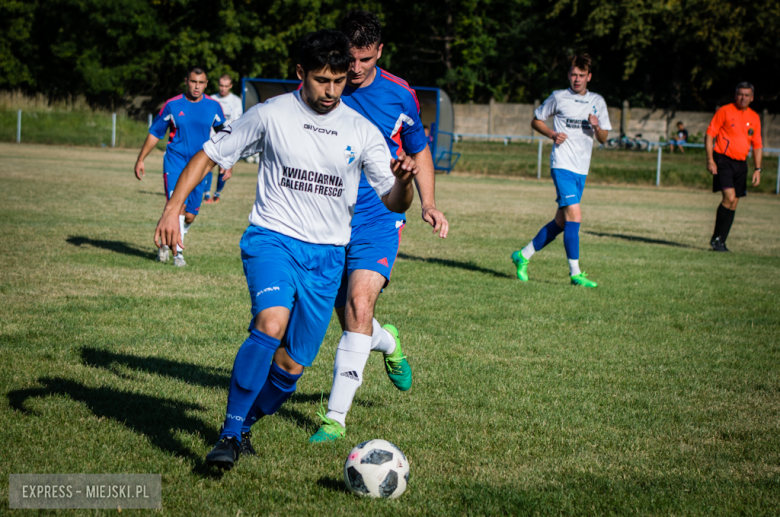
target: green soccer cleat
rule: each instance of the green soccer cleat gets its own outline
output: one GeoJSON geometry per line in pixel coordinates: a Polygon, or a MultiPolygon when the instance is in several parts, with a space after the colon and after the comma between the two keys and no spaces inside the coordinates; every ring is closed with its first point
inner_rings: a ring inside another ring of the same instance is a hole
{"type": "Polygon", "coordinates": [[[571,276],[571,284],[586,287],[593,288],[597,287],[597,283],[593,281],[588,279],[586,273],[583,272],[578,275],[571,276]]]}
{"type": "Polygon", "coordinates": [[[412,385],[412,371],[410,366],[403,353],[400,342],[398,329],[392,325],[387,324],[381,327],[394,337],[396,343],[396,347],[393,353],[384,356],[385,368],[389,378],[394,385],[401,391],[406,391],[410,389],[412,385]]]}
{"type": "Polygon", "coordinates": [[[310,437],[309,442],[312,443],[333,442],[345,438],[346,428],[336,421],[326,417],[326,411],[322,406],[320,410],[317,414],[321,419],[323,423],[314,435],[310,437]]]}
{"type": "Polygon", "coordinates": [[[528,282],[528,276],[527,269],[529,261],[522,256],[521,251],[515,251],[512,255],[512,260],[515,265],[517,269],[516,273],[518,279],[524,282],[528,282]]]}

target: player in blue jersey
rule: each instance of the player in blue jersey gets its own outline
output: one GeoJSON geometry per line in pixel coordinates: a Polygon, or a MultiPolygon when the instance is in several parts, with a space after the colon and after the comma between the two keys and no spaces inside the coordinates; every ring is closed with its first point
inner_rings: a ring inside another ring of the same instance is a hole
{"type": "MultiPolygon", "coordinates": [[[[344,437],[346,415],[363,378],[363,371],[371,351],[383,352],[386,371],[390,379],[399,390],[406,391],[412,387],[412,372],[401,348],[397,329],[391,325],[381,326],[373,316],[376,302],[382,289],[387,286],[398,251],[406,216],[388,210],[363,176],[360,185],[342,283],[335,303],[335,307],[343,332],[336,352],[333,383],[326,414],[318,413],[324,424],[311,438],[311,442],[333,441],[344,437]]],[[[376,16],[366,11],[352,10],[342,20],[340,29],[350,39],[353,60],[342,100],[369,120],[380,129],[394,158],[401,159],[410,154],[420,170],[415,180],[421,201],[422,217],[443,238],[448,235],[448,222],[442,213],[436,209],[434,193],[435,178],[433,161],[419,113],[419,104],[415,93],[405,81],[381,69],[376,64],[382,53],[381,26],[376,16]]]]}
{"type": "MultiPolygon", "coordinates": [[[[203,93],[208,83],[206,72],[198,66],[189,69],[185,80],[187,93],[171,98],[166,102],[153,122],[135,165],[135,175],[141,181],[145,175],[144,160],[168,130],[170,130],[163,163],[163,176],[166,199],[169,200],[175,189],[179,176],[192,157],[202,149],[203,145],[211,136],[212,128],[219,129],[226,123],[221,105],[203,93]]],[[[183,238],[199,211],[205,185],[200,185],[190,195],[181,210],[180,218],[181,234],[183,238]]],[[[174,265],[181,267],[186,265],[182,252],[182,248],[177,245],[174,255],[174,265]]],[[[170,249],[166,246],[161,246],[158,253],[158,259],[162,262],[168,261],[170,249]]]]}

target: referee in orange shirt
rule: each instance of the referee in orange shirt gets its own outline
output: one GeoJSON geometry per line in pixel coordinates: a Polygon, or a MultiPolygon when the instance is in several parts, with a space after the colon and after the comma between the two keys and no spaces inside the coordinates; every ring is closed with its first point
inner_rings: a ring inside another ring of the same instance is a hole
{"type": "Polygon", "coordinates": [[[705,139],[705,145],[707,157],[707,168],[713,176],[713,192],[722,191],[722,201],[717,210],[715,229],[710,243],[714,251],[723,252],[729,251],[725,244],[734,219],[735,212],[739,198],[747,195],[747,156],[752,145],[755,168],[752,178],[752,186],[758,186],[760,181],[762,154],[761,123],[758,114],[749,108],[754,96],[754,88],[749,82],[742,82],[736,86],[735,102],[722,107],[717,111],[708,128],[705,139]]]}

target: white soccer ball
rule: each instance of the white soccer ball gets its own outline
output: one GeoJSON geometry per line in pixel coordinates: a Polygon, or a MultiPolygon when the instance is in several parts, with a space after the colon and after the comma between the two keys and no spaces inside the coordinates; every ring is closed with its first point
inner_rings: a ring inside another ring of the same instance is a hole
{"type": "Polygon", "coordinates": [[[349,490],[357,495],[378,498],[398,498],[406,489],[409,478],[409,463],[403,452],[387,440],[375,439],[360,444],[351,450],[344,465],[344,481],[349,490]]]}
{"type": "Polygon", "coordinates": [[[247,163],[252,164],[255,162],[255,159],[253,155],[246,157],[246,159],[245,159],[247,163]]]}

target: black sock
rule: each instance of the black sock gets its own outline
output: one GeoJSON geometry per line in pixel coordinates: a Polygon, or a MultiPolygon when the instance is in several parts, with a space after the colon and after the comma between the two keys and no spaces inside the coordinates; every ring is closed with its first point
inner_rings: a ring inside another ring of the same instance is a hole
{"type": "Polygon", "coordinates": [[[734,211],[728,209],[719,203],[716,215],[716,220],[714,232],[712,239],[720,238],[721,243],[725,243],[727,237],[734,219],[734,211]]]}
{"type": "Polygon", "coordinates": [[[736,211],[725,208],[722,204],[719,207],[719,211],[722,211],[722,226],[720,232],[721,242],[725,244],[734,220],[735,212],[736,211]]]}

